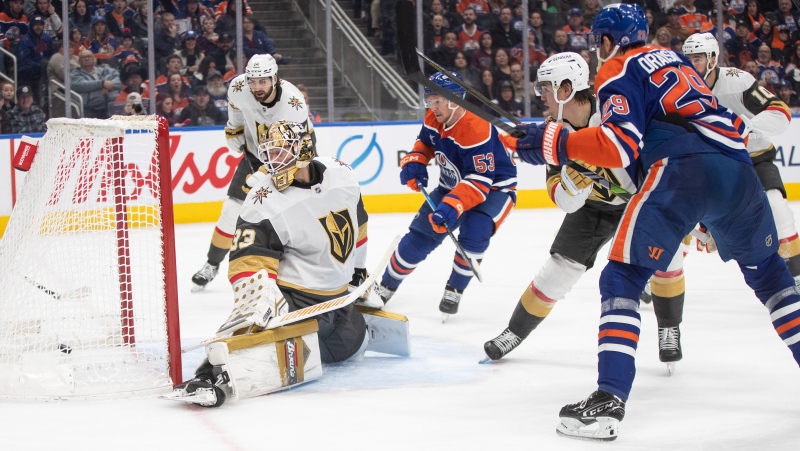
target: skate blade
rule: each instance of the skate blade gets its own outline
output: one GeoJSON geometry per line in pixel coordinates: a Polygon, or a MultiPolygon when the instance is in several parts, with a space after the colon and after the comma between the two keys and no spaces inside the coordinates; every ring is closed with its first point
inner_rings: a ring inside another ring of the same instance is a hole
{"type": "Polygon", "coordinates": [[[182,390],[173,392],[159,396],[159,398],[171,401],[176,401],[204,406],[212,405],[216,403],[217,399],[216,395],[213,390],[199,389],[198,390],[190,394],[182,390]]]}
{"type": "Polygon", "coordinates": [[[484,354],[484,356],[480,359],[478,363],[481,364],[487,364],[492,363],[496,360],[491,359],[488,355],[484,354]]]}
{"type": "Polygon", "coordinates": [[[615,419],[607,417],[599,417],[595,423],[585,425],[578,420],[570,418],[562,418],[556,429],[557,433],[562,436],[574,439],[590,441],[612,441],[617,439],[619,421],[615,419]]]}
{"type": "Polygon", "coordinates": [[[668,372],[668,375],[671,376],[675,373],[676,367],[675,362],[670,362],[666,364],[668,372]]]}
{"type": "Polygon", "coordinates": [[[191,292],[194,293],[202,291],[206,288],[205,287],[204,285],[198,285],[194,283],[192,283],[191,292]]]}
{"type": "Polygon", "coordinates": [[[446,323],[450,316],[450,314],[444,313],[442,313],[442,324],[446,323]]]}

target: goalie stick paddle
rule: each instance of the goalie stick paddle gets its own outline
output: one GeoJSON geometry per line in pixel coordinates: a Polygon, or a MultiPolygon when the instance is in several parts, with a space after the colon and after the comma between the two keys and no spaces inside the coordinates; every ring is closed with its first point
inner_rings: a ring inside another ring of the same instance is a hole
{"type": "MultiPolygon", "coordinates": [[[[470,269],[473,273],[478,281],[482,283],[482,276],[478,268],[478,266],[466,252],[460,244],[450,229],[445,223],[443,225],[449,236],[455,245],[458,251],[465,259],[470,269]]],[[[431,209],[435,211],[436,206],[423,185],[417,185],[424,196],[431,209]]]]}
{"type": "MultiPolygon", "coordinates": [[[[378,278],[382,274],[384,269],[388,264],[402,236],[397,235],[392,241],[389,247],[371,274],[365,279],[363,283],[351,292],[337,298],[279,316],[271,318],[262,330],[269,330],[308,319],[313,317],[345,306],[355,302],[358,298],[369,290],[378,278]]],[[[205,346],[231,337],[232,335],[229,334],[224,336],[217,336],[203,340],[197,343],[191,345],[181,346],[181,353],[189,352],[205,346]]]]}

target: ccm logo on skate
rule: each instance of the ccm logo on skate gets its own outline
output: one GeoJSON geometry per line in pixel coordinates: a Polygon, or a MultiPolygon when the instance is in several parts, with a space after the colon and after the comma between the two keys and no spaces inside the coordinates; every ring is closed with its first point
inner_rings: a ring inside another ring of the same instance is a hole
{"type": "Polygon", "coordinates": [[[658,261],[663,252],[663,249],[653,246],[648,246],[650,258],[658,261]]]}
{"type": "Polygon", "coordinates": [[[612,403],[607,403],[607,404],[599,406],[596,408],[590,410],[585,413],[584,416],[594,417],[606,410],[610,409],[612,407],[612,403]]]}

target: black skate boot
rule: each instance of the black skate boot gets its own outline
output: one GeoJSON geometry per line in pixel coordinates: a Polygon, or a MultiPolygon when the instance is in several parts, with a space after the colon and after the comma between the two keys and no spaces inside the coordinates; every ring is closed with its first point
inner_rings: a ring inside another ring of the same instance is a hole
{"type": "Polygon", "coordinates": [[[391,289],[385,286],[381,282],[376,282],[373,286],[371,296],[376,296],[380,298],[384,305],[388,302],[395,293],[396,290],[391,289]]]}
{"type": "Polygon", "coordinates": [[[652,295],[651,291],[650,282],[648,281],[645,286],[643,291],[640,296],[640,301],[646,304],[648,304],[652,303],[652,295]]]}
{"type": "Polygon", "coordinates": [[[491,360],[498,360],[517,347],[521,343],[523,339],[517,335],[508,328],[506,328],[500,335],[484,344],[484,348],[487,358],[484,358],[480,363],[485,363],[491,360]]]}
{"type": "Polygon", "coordinates": [[[448,284],[445,289],[443,296],[440,302],[439,309],[443,314],[442,322],[445,322],[449,316],[457,313],[460,300],[464,290],[459,290],[455,289],[448,284]]]}
{"type": "Polygon", "coordinates": [[[659,341],[659,357],[660,361],[666,363],[670,374],[674,373],[675,367],[675,362],[682,360],[682,352],[680,342],[680,331],[678,326],[674,327],[658,327],[659,341]]]}
{"type": "Polygon", "coordinates": [[[597,390],[586,399],[577,403],[564,406],[560,411],[560,423],[556,430],[559,434],[573,438],[592,440],[608,441],[615,440],[618,434],[618,424],[625,416],[625,402],[616,396],[603,391],[597,390]]]}
{"type": "Polygon", "coordinates": [[[206,262],[202,268],[192,276],[192,280],[193,286],[191,290],[192,292],[196,292],[201,291],[205,289],[206,285],[214,279],[218,273],[219,267],[206,262]]]}
{"type": "Polygon", "coordinates": [[[162,396],[163,399],[179,401],[195,404],[205,407],[219,407],[224,403],[227,397],[223,389],[213,382],[211,377],[203,376],[198,376],[190,380],[176,386],[171,393],[162,396]]]}

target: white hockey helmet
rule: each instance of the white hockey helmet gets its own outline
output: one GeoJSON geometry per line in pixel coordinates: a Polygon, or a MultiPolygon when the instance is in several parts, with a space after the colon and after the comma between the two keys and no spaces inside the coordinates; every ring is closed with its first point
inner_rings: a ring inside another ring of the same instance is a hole
{"type": "Polygon", "coordinates": [[[271,54],[258,54],[251,57],[246,66],[245,73],[247,79],[254,78],[270,78],[274,84],[278,70],[277,63],[271,54]]]}
{"type": "Polygon", "coordinates": [[[276,187],[279,191],[284,189],[290,185],[297,171],[309,164],[315,155],[314,147],[310,136],[306,131],[303,124],[289,121],[278,121],[271,124],[264,136],[259,136],[258,157],[265,166],[267,172],[271,174],[276,187]]]}
{"type": "Polygon", "coordinates": [[[695,33],[687,38],[683,45],[682,50],[685,56],[696,54],[705,54],[707,59],[706,76],[717,66],[717,58],[714,58],[713,65],[711,61],[712,56],[718,57],[720,53],[719,49],[719,45],[715,37],[710,33],[695,33]]]}
{"type": "Polygon", "coordinates": [[[535,95],[542,96],[542,83],[549,83],[552,85],[556,102],[559,104],[558,121],[562,119],[562,115],[563,105],[570,101],[574,96],[576,92],[585,90],[590,88],[589,80],[590,70],[588,65],[582,56],[573,52],[563,52],[551,56],[544,61],[537,71],[537,80],[534,85],[535,95]],[[568,98],[564,100],[559,100],[556,94],[564,80],[569,80],[572,87],[572,91],[568,98]]]}

